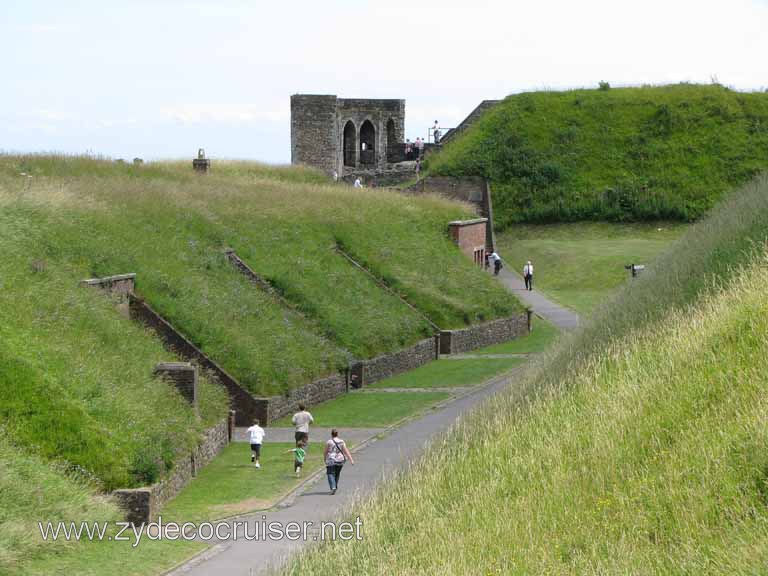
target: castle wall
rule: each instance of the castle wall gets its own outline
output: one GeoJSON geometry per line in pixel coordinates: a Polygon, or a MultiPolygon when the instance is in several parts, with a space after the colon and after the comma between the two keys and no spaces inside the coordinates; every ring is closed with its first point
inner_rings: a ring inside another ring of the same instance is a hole
{"type": "Polygon", "coordinates": [[[334,170],[339,170],[339,137],[337,131],[337,97],[333,95],[291,95],[291,164],[304,164],[318,168],[330,174],[334,170]]]}
{"type": "Polygon", "coordinates": [[[291,163],[304,164],[316,167],[330,174],[335,169],[341,176],[345,169],[345,153],[344,130],[349,121],[354,127],[354,138],[350,138],[347,151],[347,170],[356,168],[384,169],[387,163],[387,147],[394,144],[400,144],[404,141],[405,101],[396,99],[342,99],[329,95],[292,95],[291,100],[291,163]],[[373,134],[362,129],[366,121],[370,122],[373,134]],[[370,139],[368,150],[361,150],[361,142],[370,139]],[[387,130],[391,119],[393,129],[387,130]]]}

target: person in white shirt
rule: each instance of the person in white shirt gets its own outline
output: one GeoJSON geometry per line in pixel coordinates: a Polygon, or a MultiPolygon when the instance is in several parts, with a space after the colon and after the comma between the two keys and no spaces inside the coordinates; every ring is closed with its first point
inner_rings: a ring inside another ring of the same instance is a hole
{"type": "Polygon", "coordinates": [[[265,430],[260,426],[260,422],[257,418],[252,426],[247,429],[249,436],[249,440],[251,447],[252,454],[251,455],[251,462],[255,464],[255,468],[260,468],[260,455],[263,439],[265,435],[265,430]]]}
{"type": "Polygon", "coordinates": [[[489,260],[489,264],[493,266],[494,271],[494,275],[498,275],[500,270],[502,267],[502,262],[500,257],[495,251],[491,253],[488,259],[489,260]]]}
{"type": "Polygon", "coordinates": [[[363,185],[360,177],[357,177],[354,182],[354,188],[363,188],[363,185]]]}
{"type": "Polygon", "coordinates": [[[437,144],[439,143],[441,136],[441,132],[439,127],[439,123],[436,119],[433,128],[433,133],[434,143],[437,144]]]}
{"type": "Polygon", "coordinates": [[[527,290],[532,291],[533,275],[534,270],[531,261],[527,261],[527,262],[523,269],[523,274],[525,282],[525,286],[527,290]]]}
{"type": "Polygon", "coordinates": [[[338,172],[335,170],[333,170],[332,174],[332,178],[334,182],[337,182],[338,180],[338,172]]]}
{"type": "Polygon", "coordinates": [[[308,444],[309,440],[309,425],[313,423],[313,418],[310,412],[306,411],[306,407],[303,403],[299,403],[299,412],[295,413],[292,418],[292,422],[295,427],[295,441],[297,445],[301,442],[308,444]]]}

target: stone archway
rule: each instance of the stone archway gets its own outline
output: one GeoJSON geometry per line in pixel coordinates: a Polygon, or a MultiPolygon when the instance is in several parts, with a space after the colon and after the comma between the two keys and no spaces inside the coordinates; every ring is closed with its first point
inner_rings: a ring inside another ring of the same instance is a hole
{"type": "Polygon", "coordinates": [[[343,134],[343,166],[356,167],[356,154],[357,144],[356,129],[354,123],[350,120],[345,123],[343,134]]]}
{"type": "Polygon", "coordinates": [[[375,150],[376,134],[374,125],[372,124],[370,120],[365,120],[360,128],[360,164],[367,165],[376,165],[376,154],[375,150]]]}

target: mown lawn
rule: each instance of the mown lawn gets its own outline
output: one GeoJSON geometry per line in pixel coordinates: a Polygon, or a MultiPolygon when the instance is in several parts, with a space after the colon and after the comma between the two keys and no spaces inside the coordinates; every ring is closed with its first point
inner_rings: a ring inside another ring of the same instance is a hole
{"type": "Polygon", "coordinates": [[[534,288],[539,289],[559,302],[583,314],[588,314],[618,287],[630,280],[630,273],[623,266],[633,264],[648,264],[687,229],[688,225],[676,223],[624,224],[599,223],[576,223],[551,225],[515,225],[513,229],[497,236],[498,249],[508,268],[520,274],[526,261],[531,260],[534,266],[534,288]]]}
{"type": "MultiPolygon", "coordinates": [[[[414,414],[448,398],[449,394],[441,392],[405,392],[401,393],[356,391],[309,408],[314,418],[314,426],[331,427],[387,427],[406,417],[414,414]]],[[[272,423],[274,427],[291,426],[290,416],[272,423]]],[[[343,436],[343,431],[339,433],[343,436]]]]}
{"type": "Polygon", "coordinates": [[[180,522],[206,520],[213,520],[271,507],[281,495],[285,494],[315,470],[322,466],[322,444],[310,443],[301,478],[296,478],[293,467],[294,459],[293,453],[284,453],[295,446],[291,443],[264,443],[261,453],[261,468],[257,470],[251,462],[251,451],[249,443],[235,442],[226,447],[219,456],[206,466],[188,486],[161,511],[164,520],[180,522]]]}
{"type": "Polygon", "coordinates": [[[542,318],[538,317],[534,315],[532,322],[532,330],[528,335],[503,343],[486,347],[472,352],[472,354],[531,354],[543,352],[557,337],[559,332],[557,328],[542,318]]]}
{"type": "Polygon", "coordinates": [[[381,388],[425,388],[470,386],[479,384],[500,373],[507,371],[525,360],[521,358],[481,359],[441,359],[430,363],[413,370],[376,383],[368,387],[372,389],[381,388]]]}

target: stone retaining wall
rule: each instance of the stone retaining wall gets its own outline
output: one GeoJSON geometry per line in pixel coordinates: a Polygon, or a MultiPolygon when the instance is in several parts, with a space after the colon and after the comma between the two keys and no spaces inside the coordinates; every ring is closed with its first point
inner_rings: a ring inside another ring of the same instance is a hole
{"type": "Polygon", "coordinates": [[[266,422],[270,422],[296,412],[300,402],[310,406],[335,398],[347,392],[348,388],[347,378],[345,374],[336,374],[312,382],[294,389],[285,395],[257,399],[266,403],[266,422]]]}
{"type": "Polygon", "coordinates": [[[418,342],[411,347],[388,354],[355,363],[351,368],[352,386],[357,388],[368,385],[416,368],[438,358],[439,346],[439,337],[432,337],[418,342]]]}
{"type": "Polygon", "coordinates": [[[461,353],[508,341],[530,333],[531,312],[527,311],[510,317],[496,320],[462,329],[441,331],[440,336],[440,354],[454,354],[461,353]]]}
{"type": "Polygon", "coordinates": [[[197,473],[201,469],[211,461],[228,444],[230,439],[228,418],[225,418],[213,427],[207,430],[202,441],[188,456],[177,461],[171,473],[166,479],[147,487],[115,490],[112,494],[126,513],[126,520],[138,525],[156,520],[162,507],[182,490],[197,473]]]}
{"type": "Polygon", "coordinates": [[[230,397],[230,403],[236,412],[237,426],[250,425],[256,417],[267,421],[266,406],[264,402],[257,399],[240,385],[234,378],[193,344],[183,335],[149,306],[146,302],[132,294],[129,297],[130,317],[135,320],[141,322],[154,331],[164,343],[168,347],[186,360],[194,363],[211,374],[227,389],[230,397]]]}

